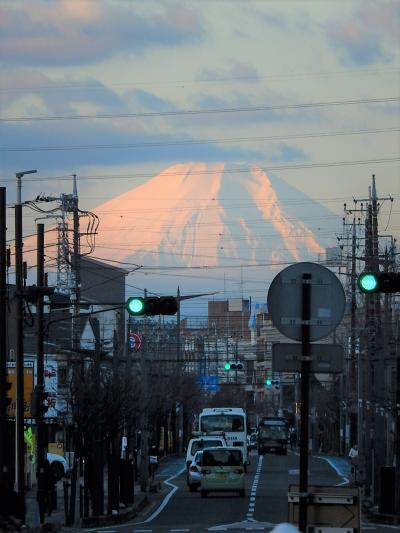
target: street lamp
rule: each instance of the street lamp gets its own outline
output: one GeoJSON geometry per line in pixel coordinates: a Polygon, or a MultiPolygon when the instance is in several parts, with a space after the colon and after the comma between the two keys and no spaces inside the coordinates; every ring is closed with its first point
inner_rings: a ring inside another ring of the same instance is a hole
{"type": "Polygon", "coordinates": [[[22,177],[27,174],[32,174],[37,172],[37,170],[29,170],[16,173],[17,185],[17,201],[15,205],[15,279],[16,301],[16,410],[15,414],[16,434],[16,460],[15,464],[16,468],[15,478],[17,491],[23,498],[25,488],[24,483],[24,356],[23,333],[23,256],[22,249],[23,245],[22,240],[22,204],[21,199],[22,177]]]}

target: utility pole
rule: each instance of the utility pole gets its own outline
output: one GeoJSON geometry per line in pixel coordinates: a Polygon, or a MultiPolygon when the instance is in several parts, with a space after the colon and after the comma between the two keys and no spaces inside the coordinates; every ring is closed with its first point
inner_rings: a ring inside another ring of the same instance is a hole
{"type": "MultiPolygon", "coordinates": [[[[142,492],[146,492],[148,487],[149,472],[148,467],[149,463],[148,444],[148,418],[149,396],[148,371],[148,349],[147,326],[147,318],[145,318],[144,325],[144,331],[145,331],[142,348],[143,348],[140,360],[141,370],[141,380],[143,388],[143,408],[141,416],[141,429],[140,452],[140,487],[142,492]]],[[[146,297],[147,291],[145,288],[144,296],[146,297]]]]}
{"type": "MultiPolygon", "coordinates": [[[[75,316],[78,316],[80,311],[80,290],[81,286],[80,265],[80,244],[79,221],[78,196],[76,175],[74,173],[73,178],[74,179],[72,208],[73,212],[73,258],[72,262],[74,273],[73,300],[73,312],[75,316]]],[[[80,346],[79,318],[75,318],[72,323],[72,347],[73,351],[77,351],[80,346]]]]}
{"type": "MultiPolygon", "coordinates": [[[[37,455],[38,473],[37,500],[39,503],[39,510],[43,514],[43,505],[40,504],[44,502],[46,486],[45,485],[45,449],[43,415],[40,409],[36,417],[37,430],[37,455]]],[[[44,391],[44,312],[43,295],[39,291],[36,302],[37,338],[37,388],[42,394],[44,391]]],[[[44,268],[44,224],[37,224],[37,287],[43,287],[45,283],[44,268]]],[[[44,523],[44,516],[41,516],[41,523],[44,523]]]]}
{"type": "MultiPolygon", "coordinates": [[[[358,481],[364,488],[364,495],[374,503],[378,496],[380,468],[385,464],[385,419],[381,410],[377,408],[385,394],[385,370],[384,340],[385,333],[382,328],[381,311],[381,301],[379,293],[365,294],[364,305],[365,316],[363,329],[361,327],[360,343],[358,354],[357,380],[358,396],[357,428],[359,451],[358,458],[358,481]]],[[[365,262],[365,271],[379,271],[379,267],[382,262],[379,252],[378,214],[381,203],[386,200],[393,202],[393,197],[377,198],[375,175],[372,175],[372,182],[367,199],[354,200],[356,204],[360,200],[362,207],[361,211],[365,221],[365,247],[364,256],[358,258],[365,262]]]]}
{"type": "Polygon", "coordinates": [[[0,191],[0,482],[3,486],[8,484],[8,469],[7,460],[8,438],[7,399],[7,345],[6,341],[7,337],[7,297],[6,274],[7,264],[6,241],[6,188],[1,186],[0,191]]]}
{"type": "MultiPolygon", "coordinates": [[[[22,202],[21,198],[22,186],[22,177],[27,174],[37,173],[35,169],[16,173],[17,185],[17,200],[15,206],[15,268],[16,324],[16,411],[15,415],[16,431],[16,437],[15,441],[16,449],[16,473],[15,478],[17,491],[23,501],[25,500],[24,451],[24,347],[23,336],[24,332],[23,325],[23,251],[22,218],[22,202]]],[[[25,515],[22,520],[25,522],[25,515]]]]}

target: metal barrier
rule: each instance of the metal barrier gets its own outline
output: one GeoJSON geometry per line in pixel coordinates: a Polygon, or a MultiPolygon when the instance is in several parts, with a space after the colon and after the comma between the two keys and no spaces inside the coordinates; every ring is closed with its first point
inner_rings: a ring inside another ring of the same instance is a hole
{"type": "MultiPolygon", "coordinates": [[[[309,486],[308,489],[309,496],[307,508],[307,531],[310,533],[361,533],[361,495],[359,487],[325,486],[309,486]]],[[[289,485],[288,500],[288,519],[290,523],[298,525],[299,521],[299,485],[289,485]]]]}

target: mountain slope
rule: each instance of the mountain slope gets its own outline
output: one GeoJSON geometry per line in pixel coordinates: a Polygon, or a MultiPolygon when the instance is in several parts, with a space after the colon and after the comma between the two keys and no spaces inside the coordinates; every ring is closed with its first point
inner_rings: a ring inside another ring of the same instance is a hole
{"type": "Polygon", "coordinates": [[[165,266],[177,266],[226,265],[236,261],[256,262],[261,261],[298,261],[317,257],[323,250],[323,246],[306,224],[286,210],[281,202],[271,181],[261,168],[254,166],[243,172],[243,167],[226,169],[224,163],[206,164],[178,164],[167,169],[144,184],[125,193],[99,206],[94,210],[101,220],[96,246],[99,255],[116,260],[131,260],[142,265],[165,266]]]}

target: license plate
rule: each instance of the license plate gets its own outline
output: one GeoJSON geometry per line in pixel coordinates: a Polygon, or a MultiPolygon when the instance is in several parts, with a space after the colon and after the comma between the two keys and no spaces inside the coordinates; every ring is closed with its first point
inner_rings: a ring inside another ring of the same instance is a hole
{"type": "Polygon", "coordinates": [[[275,448],[273,447],[270,448],[271,451],[275,451],[275,448]]]}
{"type": "Polygon", "coordinates": [[[217,474],[217,478],[220,479],[226,479],[226,474],[224,473],[219,473],[221,474],[217,474]]]}

